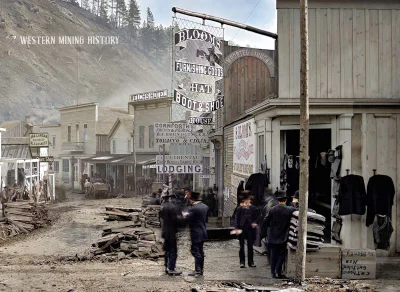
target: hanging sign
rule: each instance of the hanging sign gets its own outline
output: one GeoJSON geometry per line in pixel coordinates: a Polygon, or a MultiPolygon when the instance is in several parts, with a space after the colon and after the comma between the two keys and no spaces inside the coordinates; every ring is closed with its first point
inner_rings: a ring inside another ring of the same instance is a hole
{"type": "Polygon", "coordinates": [[[30,133],[29,136],[29,146],[32,147],[48,147],[49,145],[48,133],[30,133]]]}
{"type": "Polygon", "coordinates": [[[243,123],[239,124],[234,127],[234,132],[233,165],[233,172],[245,176],[249,176],[256,172],[255,144],[255,126],[254,119],[251,119],[243,123]]]}
{"type": "Polygon", "coordinates": [[[225,97],[221,96],[217,99],[212,101],[198,101],[191,99],[175,90],[174,91],[174,101],[179,104],[193,111],[202,112],[209,113],[207,112],[212,112],[218,110],[224,106],[224,98],[225,97]]]}
{"type": "Polygon", "coordinates": [[[154,164],[150,164],[152,165],[144,165],[143,164],[142,169],[156,169],[156,165],[154,164]]]}
{"type": "Polygon", "coordinates": [[[200,125],[209,125],[213,124],[213,118],[205,117],[189,117],[189,124],[200,125]]]}
{"type": "MultiPolygon", "coordinates": [[[[189,165],[202,164],[203,162],[202,156],[198,155],[165,155],[165,164],[168,165],[189,165]]],[[[164,156],[162,155],[157,155],[156,158],[156,165],[163,165],[164,161],[164,156]]]]}
{"type": "Polygon", "coordinates": [[[162,144],[175,144],[186,145],[207,144],[209,143],[208,134],[201,132],[197,132],[193,133],[193,129],[191,125],[184,123],[154,123],[155,137],[155,143],[159,145],[162,144]]]}
{"type": "Polygon", "coordinates": [[[183,30],[178,31],[180,32],[175,33],[175,45],[182,47],[184,47],[187,40],[197,40],[207,42],[211,44],[215,47],[220,48],[221,46],[221,41],[214,35],[206,31],[198,29],[187,29],[183,30]]]}
{"type": "Polygon", "coordinates": [[[203,170],[201,165],[164,165],[166,166],[161,165],[157,165],[157,174],[168,173],[187,174],[201,174],[203,170]]]}
{"type": "Polygon", "coordinates": [[[217,68],[213,66],[209,66],[200,64],[196,64],[185,62],[179,61],[175,61],[175,71],[178,72],[197,74],[215,77],[219,77],[219,79],[223,78],[223,67],[217,68]]]}
{"type": "Polygon", "coordinates": [[[54,161],[54,157],[52,156],[49,156],[45,157],[34,157],[31,159],[39,159],[40,162],[46,162],[53,163],[54,161]]]}
{"type": "Polygon", "coordinates": [[[168,91],[167,89],[163,89],[165,90],[161,90],[152,92],[141,93],[132,95],[130,95],[130,102],[134,102],[141,101],[156,99],[164,98],[168,97],[168,91]]]}

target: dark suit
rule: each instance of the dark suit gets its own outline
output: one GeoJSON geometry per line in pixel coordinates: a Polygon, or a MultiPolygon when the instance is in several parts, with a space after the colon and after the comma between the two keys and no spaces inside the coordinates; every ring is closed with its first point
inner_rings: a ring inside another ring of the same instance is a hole
{"type": "Polygon", "coordinates": [[[339,206],[339,215],[349,215],[351,214],[364,215],[366,210],[366,193],[364,181],[363,177],[358,175],[348,175],[341,178],[340,183],[340,187],[338,196],[339,206]]]}
{"type": "Polygon", "coordinates": [[[280,276],[282,271],[282,266],[285,259],[285,250],[292,214],[295,208],[289,206],[283,205],[278,205],[271,208],[266,220],[266,224],[268,227],[268,248],[270,253],[271,267],[271,271],[272,275],[276,275],[280,276]]]}
{"type": "Polygon", "coordinates": [[[245,264],[245,257],[244,244],[247,239],[248,257],[248,265],[250,266],[254,264],[254,254],[253,247],[256,237],[256,229],[251,226],[253,224],[257,224],[259,217],[259,212],[257,207],[251,205],[247,207],[241,205],[237,210],[235,221],[235,229],[239,229],[243,231],[239,236],[240,248],[239,252],[240,264],[245,264]]]}
{"type": "Polygon", "coordinates": [[[169,270],[174,272],[176,264],[177,256],[177,239],[176,234],[178,231],[178,227],[180,223],[181,219],[181,215],[177,206],[171,202],[167,201],[163,204],[160,214],[163,223],[162,226],[162,237],[164,240],[164,244],[163,248],[165,252],[165,267],[169,270]]]}
{"type": "Polygon", "coordinates": [[[205,204],[199,201],[192,205],[189,210],[188,221],[190,229],[191,241],[191,252],[195,260],[195,271],[203,274],[204,266],[204,241],[208,239],[206,224],[208,221],[207,214],[208,216],[209,208],[205,204]]]}

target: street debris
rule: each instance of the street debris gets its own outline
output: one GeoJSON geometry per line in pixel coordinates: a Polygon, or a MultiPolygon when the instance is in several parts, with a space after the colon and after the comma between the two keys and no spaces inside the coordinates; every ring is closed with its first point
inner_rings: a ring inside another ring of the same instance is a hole
{"type": "Polygon", "coordinates": [[[148,205],[144,210],[143,212],[145,220],[146,227],[148,226],[152,227],[161,228],[160,216],[159,215],[161,208],[161,206],[159,205],[148,205]]]}
{"type": "Polygon", "coordinates": [[[49,224],[50,222],[45,202],[36,203],[32,202],[24,201],[19,201],[15,202],[8,202],[3,205],[5,217],[3,222],[0,222],[0,238],[4,240],[8,237],[12,237],[22,233],[27,234],[35,229],[43,227],[49,224]]]}
{"type": "Polygon", "coordinates": [[[161,207],[160,205],[149,205],[144,208],[129,208],[117,206],[107,206],[104,213],[107,217],[103,218],[107,221],[134,221],[134,226],[139,227],[139,226],[150,227],[161,228],[161,224],[159,214],[161,207]]]}

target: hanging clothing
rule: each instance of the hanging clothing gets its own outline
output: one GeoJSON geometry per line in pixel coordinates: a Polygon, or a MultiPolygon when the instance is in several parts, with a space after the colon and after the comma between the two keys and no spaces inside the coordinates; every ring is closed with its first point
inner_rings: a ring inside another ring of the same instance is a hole
{"type": "Polygon", "coordinates": [[[342,156],[342,145],[340,145],[335,148],[337,150],[328,150],[327,157],[328,162],[331,163],[331,172],[330,177],[337,180],[340,179],[340,172],[342,156]]]}
{"type": "Polygon", "coordinates": [[[267,178],[264,174],[260,173],[256,173],[251,175],[245,185],[245,189],[251,191],[251,192],[254,196],[254,200],[253,204],[256,206],[259,206],[263,204],[264,196],[264,191],[267,186],[267,178]]]}
{"type": "Polygon", "coordinates": [[[367,195],[365,190],[365,186],[363,177],[358,175],[348,175],[340,179],[340,187],[338,196],[339,206],[339,215],[347,215],[351,214],[364,215],[366,210],[366,201],[367,195]]]}
{"type": "Polygon", "coordinates": [[[392,207],[394,200],[395,191],[394,184],[392,178],[386,175],[374,175],[369,179],[367,187],[367,211],[366,226],[370,225],[374,222],[375,214],[385,215],[392,219],[392,207]]]}
{"type": "Polygon", "coordinates": [[[287,188],[286,192],[288,197],[289,197],[293,196],[295,192],[299,189],[299,165],[300,167],[299,161],[299,157],[297,157],[293,155],[288,155],[286,166],[287,182],[287,188]]]}
{"type": "Polygon", "coordinates": [[[384,215],[377,215],[375,220],[373,224],[373,231],[375,246],[376,249],[389,250],[390,248],[390,239],[393,232],[394,231],[389,217],[384,215]]]}
{"type": "Polygon", "coordinates": [[[240,182],[237,188],[237,204],[238,206],[240,202],[239,197],[240,194],[243,190],[244,192],[244,181],[240,181],[240,182]]]}

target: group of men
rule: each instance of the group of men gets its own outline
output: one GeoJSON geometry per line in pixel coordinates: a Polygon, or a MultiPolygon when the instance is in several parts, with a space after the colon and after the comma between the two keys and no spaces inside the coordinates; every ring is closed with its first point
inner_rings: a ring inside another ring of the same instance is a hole
{"type": "MultiPolygon", "coordinates": [[[[183,213],[174,201],[173,196],[168,194],[164,199],[163,206],[160,212],[160,216],[163,222],[162,227],[162,236],[164,240],[165,262],[165,272],[170,275],[179,275],[183,272],[176,270],[177,250],[177,233],[179,228],[188,222],[190,230],[191,244],[191,253],[195,260],[195,271],[188,275],[192,276],[203,275],[204,267],[204,243],[207,239],[207,234],[206,225],[209,212],[208,206],[201,201],[200,193],[186,190],[184,196],[188,206],[184,205],[184,209],[183,213]]],[[[298,192],[293,196],[291,204],[287,205],[287,197],[285,192],[281,191],[277,191],[274,195],[266,199],[267,212],[265,213],[262,221],[261,236],[267,238],[267,253],[271,268],[271,273],[273,278],[283,278],[282,271],[282,267],[285,260],[286,250],[286,243],[288,235],[292,213],[298,208],[298,192]]],[[[260,212],[258,207],[252,205],[253,196],[251,192],[246,190],[239,193],[239,203],[235,212],[235,228],[231,233],[237,235],[240,243],[239,257],[240,263],[240,268],[245,268],[245,243],[247,240],[247,263],[249,267],[255,268],[253,246],[255,242],[257,234],[257,228],[260,222],[260,212]]]]}

